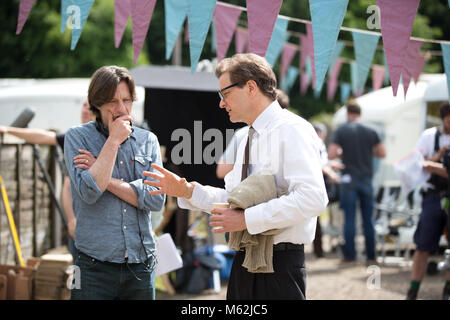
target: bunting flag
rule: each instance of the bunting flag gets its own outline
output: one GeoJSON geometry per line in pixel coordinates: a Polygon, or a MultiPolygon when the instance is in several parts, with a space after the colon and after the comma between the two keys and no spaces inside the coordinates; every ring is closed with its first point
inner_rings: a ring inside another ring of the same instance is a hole
{"type": "Polygon", "coordinates": [[[385,69],[385,76],[383,82],[384,85],[389,85],[390,81],[389,72],[386,57],[384,49],[383,52],[383,61],[385,69]]]}
{"type": "Polygon", "coordinates": [[[413,76],[412,74],[415,83],[417,84],[417,83],[422,72],[426,61],[426,57],[423,55],[419,55],[419,58],[418,56],[415,66],[414,64],[413,74],[413,76]]]}
{"type": "Polygon", "coordinates": [[[443,58],[444,67],[446,75],[448,88],[449,102],[450,100],[450,44],[446,43],[441,43],[443,58]]]}
{"type": "Polygon", "coordinates": [[[407,51],[405,55],[404,63],[402,71],[402,81],[404,89],[404,96],[406,97],[407,92],[412,78],[415,70],[415,64],[419,63],[420,55],[420,49],[422,45],[422,41],[410,40],[409,42],[407,51]]]}
{"type": "Polygon", "coordinates": [[[281,79],[280,87],[284,92],[289,93],[291,90],[299,74],[298,68],[293,66],[290,66],[287,71],[285,77],[281,79]]]}
{"type": "Polygon", "coordinates": [[[134,63],[136,63],[142,49],[148,30],[156,2],[156,0],[131,0],[132,27],[132,37],[134,56],[134,63]]]}
{"type": "Polygon", "coordinates": [[[20,1],[19,10],[18,21],[16,31],[16,35],[20,34],[22,31],[24,25],[28,18],[30,12],[35,2],[35,0],[22,0],[20,1]]]}
{"type": "Polygon", "coordinates": [[[240,27],[236,27],[235,42],[235,49],[236,53],[243,53],[247,52],[249,39],[248,30],[240,27]]]}
{"type": "Polygon", "coordinates": [[[211,23],[211,49],[212,53],[216,53],[217,56],[217,46],[216,31],[214,19],[211,23]]]}
{"type": "Polygon", "coordinates": [[[215,8],[214,15],[214,24],[216,32],[216,38],[217,58],[219,62],[225,57],[238,22],[239,17],[243,11],[239,8],[231,7],[218,2],[215,8]]]}
{"type": "Polygon", "coordinates": [[[309,0],[312,24],[314,44],[314,56],[316,83],[316,88],[321,89],[324,81],[327,70],[330,64],[330,59],[334,51],[339,32],[342,25],[347,8],[349,0],[309,0]]]}
{"type": "Polygon", "coordinates": [[[249,52],[257,54],[265,58],[266,53],[272,34],[282,3],[282,0],[246,0],[249,36],[249,52]]]}
{"type": "Polygon", "coordinates": [[[351,90],[351,86],[349,83],[345,82],[343,84],[342,82],[340,86],[341,104],[344,105],[347,103],[347,102],[350,96],[351,90]]]}
{"type": "Polygon", "coordinates": [[[125,30],[128,19],[131,14],[131,0],[114,0],[114,8],[115,12],[114,25],[115,48],[119,47],[125,30]]]}
{"type": "Polygon", "coordinates": [[[307,24],[306,22],[306,26],[308,41],[308,56],[310,57],[311,61],[311,70],[312,88],[315,89],[316,87],[316,79],[315,64],[314,47],[314,43],[312,25],[309,21],[307,24]]]}
{"type": "Polygon", "coordinates": [[[312,65],[310,57],[309,56],[306,58],[305,67],[305,73],[304,71],[301,75],[301,80],[300,91],[303,96],[306,93],[310,83],[312,76],[312,65]]]}
{"type": "Polygon", "coordinates": [[[450,0],[448,0],[448,3],[450,9],[450,0]]]}
{"type": "Polygon", "coordinates": [[[299,65],[300,65],[299,69],[302,70],[305,68],[306,64],[306,60],[309,54],[309,48],[310,42],[308,37],[306,36],[308,35],[301,34],[299,39],[300,41],[300,54],[299,59],[300,57],[299,65]]]}
{"type": "MultiPolygon", "coordinates": [[[[185,22],[185,27],[184,42],[185,44],[189,44],[189,26],[187,18],[185,22]]],[[[187,16],[187,13],[186,14],[187,16]]]]}
{"type": "Polygon", "coordinates": [[[345,43],[342,41],[337,41],[334,49],[332,54],[330,58],[330,62],[328,72],[331,74],[333,68],[336,61],[340,56],[345,46],[345,43]]]}
{"type": "Polygon", "coordinates": [[[216,4],[216,0],[188,0],[188,14],[189,36],[190,57],[191,63],[191,72],[194,73],[196,69],[210,26],[216,4]]]}
{"type": "Polygon", "coordinates": [[[383,87],[383,83],[385,76],[385,70],[386,70],[384,66],[377,65],[373,65],[372,68],[372,87],[374,91],[378,90],[383,87]]]}
{"type": "MultiPolygon", "coordinates": [[[[165,30],[166,52],[166,60],[169,60],[172,55],[173,49],[182,27],[185,21],[187,15],[188,5],[187,0],[164,0],[165,20],[165,30]]],[[[123,0],[115,0],[120,2],[123,0]]]]}
{"type": "Polygon", "coordinates": [[[333,100],[338,86],[338,78],[342,65],[343,60],[339,57],[334,64],[333,68],[330,74],[327,84],[327,99],[330,103],[333,100]]]}
{"type": "Polygon", "coordinates": [[[298,50],[298,46],[290,43],[286,43],[283,47],[282,55],[281,58],[280,79],[282,79],[286,76],[289,66],[290,66],[293,59],[298,50]]]}
{"type": "Polygon", "coordinates": [[[388,67],[389,74],[394,96],[396,97],[400,78],[402,71],[405,54],[407,50],[410,36],[420,0],[376,0],[377,4],[380,9],[380,18],[381,30],[388,67]]]}
{"type": "Polygon", "coordinates": [[[69,26],[72,30],[71,50],[74,50],[81,35],[82,30],[86,22],[90,11],[95,0],[61,0],[61,33],[63,33],[70,22],[69,26]]]}
{"type": "Polygon", "coordinates": [[[379,36],[374,34],[356,32],[352,32],[353,39],[354,43],[355,56],[357,65],[357,81],[358,79],[357,86],[361,94],[364,90],[364,87],[367,80],[372,62],[379,40],[379,36]]]}
{"type": "Polygon", "coordinates": [[[281,52],[286,41],[288,36],[287,32],[288,20],[283,18],[278,18],[276,21],[271,38],[269,45],[267,49],[265,57],[269,64],[273,67],[281,52]]]}
{"type": "Polygon", "coordinates": [[[351,79],[351,86],[352,92],[354,96],[357,96],[358,88],[358,66],[356,61],[352,61],[350,64],[350,68],[351,72],[350,71],[351,79]]]}

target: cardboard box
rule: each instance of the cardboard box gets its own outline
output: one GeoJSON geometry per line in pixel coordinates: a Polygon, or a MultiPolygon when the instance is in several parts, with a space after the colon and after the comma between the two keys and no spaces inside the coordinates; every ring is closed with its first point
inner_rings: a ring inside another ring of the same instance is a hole
{"type": "Polygon", "coordinates": [[[33,282],[35,271],[33,267],[29,266],[23,267],[7,265],[0,265],[0,275],[3,275],[3,282],[6,283],[6,299],[11,300],[28,300],[33,299],[33,282]],[[6,281],[4,281],[4,277],[6,277],[6,281]]]}

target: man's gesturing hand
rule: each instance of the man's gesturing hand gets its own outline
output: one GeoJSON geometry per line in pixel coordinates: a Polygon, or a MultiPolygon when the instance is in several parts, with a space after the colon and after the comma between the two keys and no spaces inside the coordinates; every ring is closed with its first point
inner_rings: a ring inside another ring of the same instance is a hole
{"type": "Polygon", "coordinates": [[[192,193],[194,188],[193,184],[173,173],[156,164],[152,164],[151,167],[160,172],[162,175],[146,171],[143,172],[143,175],[154,179],[159,181],[153,181],[145,180],[144,183],[151,186],[161,188],[158,190],[148,192],[152,195],[166,194],[170,196],[190,199],[192,197],[192,193]]]}

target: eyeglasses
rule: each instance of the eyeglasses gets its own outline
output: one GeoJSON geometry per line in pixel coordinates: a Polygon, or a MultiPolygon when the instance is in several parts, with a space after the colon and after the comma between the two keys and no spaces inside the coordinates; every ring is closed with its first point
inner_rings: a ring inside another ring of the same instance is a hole
{"type": "Polygon", "coordinates": [[[222,102],[223,101],[225,100],[224,94],[223,96],[224,91],[229,89],[240,84],[240,82],[236,82],[236,83],[230,85],[218,91],[218,94],[222,102]]]}

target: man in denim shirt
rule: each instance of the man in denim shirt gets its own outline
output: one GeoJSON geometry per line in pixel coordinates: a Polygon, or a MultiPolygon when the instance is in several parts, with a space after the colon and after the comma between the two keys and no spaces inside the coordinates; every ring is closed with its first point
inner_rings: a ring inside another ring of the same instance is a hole
{"type": "Polygon", "coordinates": [[[151,232],[150,213],[161,209],[165,200],[165,196],[152,196],[148,192],[157,189],[143,183],[145,177],[141,174],[145,170],[151,170],[151,163],[161,164],[161,158],[159,144],[156,136],[151,132],[132,126],[131,110],[135,95],[134,81],[126,68],[110,66],[97,69],[91,80],[88,93],[88,101],[97,120],[70,129],[65,136],[65,158],[71,181],[71,191],[77,223],[75,232],[76,246],[80,252],[75,263],[79,267],[80,285],[72,290],[72,299],[154,299],[154,259],[155,243],[151,232]]]}

